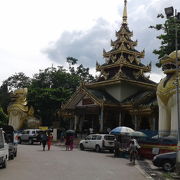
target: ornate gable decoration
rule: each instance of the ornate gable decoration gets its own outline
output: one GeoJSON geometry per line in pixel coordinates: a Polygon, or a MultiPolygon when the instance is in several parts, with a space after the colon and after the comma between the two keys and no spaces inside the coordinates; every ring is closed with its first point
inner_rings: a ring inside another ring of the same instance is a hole
{"type": "Polygon", "coordinates": [[[124,44],[125,43],[122,43],[119,48],[120,51],[128,50],[127,49],[124,44]]]}
{"type": "Polygon", "coordinates": [[[133,74],[135,78],[135,79],[139,79],[140,77],[144,76],[142,71],[141,70],[137,72],[133,72],[133,74]]]}
{"type": "Polygon", "coordinates": [[[116,62],[116,64],[128,64],[128,62],[124,57],[122,54],[121,55],[116,62]]]}
{"type": "Polygon", "coordinates": [[[96,79],[101,80],[102,79],[107,80],[109,76],[109,73],[105,72],[104,69],[99,70],[101,71],[101,72],[98,78],[96,79]]]}
{"type": "Polygon", "coordinates": [[[131,63],[135,60],[135,57],[131,55],[129,55],[128,58],[131,63]]]}
{"type": "Polygon", "coordinates": [[[126,78],[128,77],[123,73],[123,72],[121,68],[120,68],[118,72],[119,73],[115,73],[117,74],[113,77],[113,79],[126,78]]]}
{"type": "Polygon", "coordinates": [[[93,105],[97,104],[91,99],[93,98],[91,98],[87,95],[85,96],[81,99],[81,101],[76,105],[78,106],[82,106],[93,105]]]}

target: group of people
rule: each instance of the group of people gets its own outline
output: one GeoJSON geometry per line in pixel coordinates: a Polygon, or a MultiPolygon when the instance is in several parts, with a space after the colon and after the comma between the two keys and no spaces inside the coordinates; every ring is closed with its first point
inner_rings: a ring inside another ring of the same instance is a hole
{"type": "MultiPolygon", "coordinates": [[[[138,150],[140,147],[136,139],[135,138],[131,138],[128,144],[128,149],[130,157],[130,162],[133,162],[135,165],[135,160],[138,153],[138,150]]],[[[43,132],[41,135],[41,142],[43,147],[43,151],[45,151],[46,145],[47,143],[48,148],[48,152],[51,148],[51,144],[52,144],[53,137],[51,133],[48,133],[48,136],[46,132],[43,132]]],[[[74,136],[71,134],[67,134],[65,138],[65,141],[66,151],[72,151],[74,146],[74,136]]],[[[118,157],[120,152],[119,149],[120,151],[121,144],[123,144],[121,139],[120,136],[116,136],[115,140],[114,155],[116,157],[118,157]]]]}
{"type": "Polygon", "coordinates": [[[43,151],[45,151],[46,143],[48,147],[48,152],[50,150],[53,138],[53,137],[51,133],[48,133],[48,136],[46,132],[43,132],[41,135],[41,142],[43,147],[43,151]]]}
{"type": "Polygon", "coordinates": [[[67,152],[69,150],[71,150],[72,152],[74,145],[74,139],[73,135],[67,135],[66,138],[65,144],[67,152]]]}
{"type": "MultiPolygon", "coordinates": [[[[41,135],[41,142],[43,149],[44,152],[46,148],[46,144],[47,146],[48,152],[51,148],[53,138],[52,134],[50,132],[46,133],[45,130],[41,135]]],[[[69,151],[69,150],[72,151],[74,147],[74,135],[72,134],[66,134],[63,139],[65,138],[65,142],[66,150],[69,151]]]]}

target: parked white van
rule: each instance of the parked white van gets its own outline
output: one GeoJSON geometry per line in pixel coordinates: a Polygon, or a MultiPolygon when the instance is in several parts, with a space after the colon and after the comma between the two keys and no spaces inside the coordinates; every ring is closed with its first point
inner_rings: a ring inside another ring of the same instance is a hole
{"type": "Polygon", "coordinates": [[[9,144],[5,143],[4,133],[2,129],[0,129],[0,165],[2,168],[6,168],[8,157],[8,145],[9,144]]]}
{"type": "Polygon", "coordinates": [[[97,152],[101,152],[103,150],[110,150],[108,151],[113,152],[114,150],[114,143],[115,137],[114,135],[106,134],[91,134],[89,135],[85,138],[86,139],[80,141],[79,146],[80,144],[80,150],[88,149],[92,149],[96,151],[97,152]]]}

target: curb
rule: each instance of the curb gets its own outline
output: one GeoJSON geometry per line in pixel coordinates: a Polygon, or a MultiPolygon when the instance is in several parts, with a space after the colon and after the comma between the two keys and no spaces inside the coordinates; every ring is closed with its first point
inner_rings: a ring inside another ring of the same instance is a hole
{"type": "Polygon", "coordinates": [[[134,167],[137,169],[138,169],[141,174],[147,179],[153,179],[153,177],[152,177],[141,168],[138,161],[137,160],[138,164],[134,167]]]}

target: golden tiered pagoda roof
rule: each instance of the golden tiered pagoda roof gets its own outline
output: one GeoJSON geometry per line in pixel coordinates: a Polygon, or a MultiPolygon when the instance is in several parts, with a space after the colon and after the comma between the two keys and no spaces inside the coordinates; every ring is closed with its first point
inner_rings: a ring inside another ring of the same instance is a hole
{"type": "Polygon", "coordinates": [[[124,5],[125,3],[123,14],[123,21],[119,31],[116,32],[116,38],[118,38],[114,41],[111,40],[111,44],[112,50],[108,51],[103,50],[103,56],[105,60],[105,63],[101,65],[97,62],[96,65],[96,70],[100,72],[100,76],[98,77],[97,82],[99,82],[99,84],[104,84],[105,82],[109,85],[108,81],[110,81],[116,83],[116,81],[122,80],[127,81],[131,81],[142,84],[142,83],[146,85],[147,86],[151,86],[156,87],[156,83],[150,80],[148,76],[147,78],[144,74],[151,71],[151,62],[149,65],[145,66],[145,65],[141,63],[141,59],[144,58],[145,51],[140,52],[134,48],[137,46],[137,41],[134,41],[130,38],[133,36],[133,32],[130,31],[128,27],[127,20],[127,2],[128,1],[124,0],[124,5]]]}

